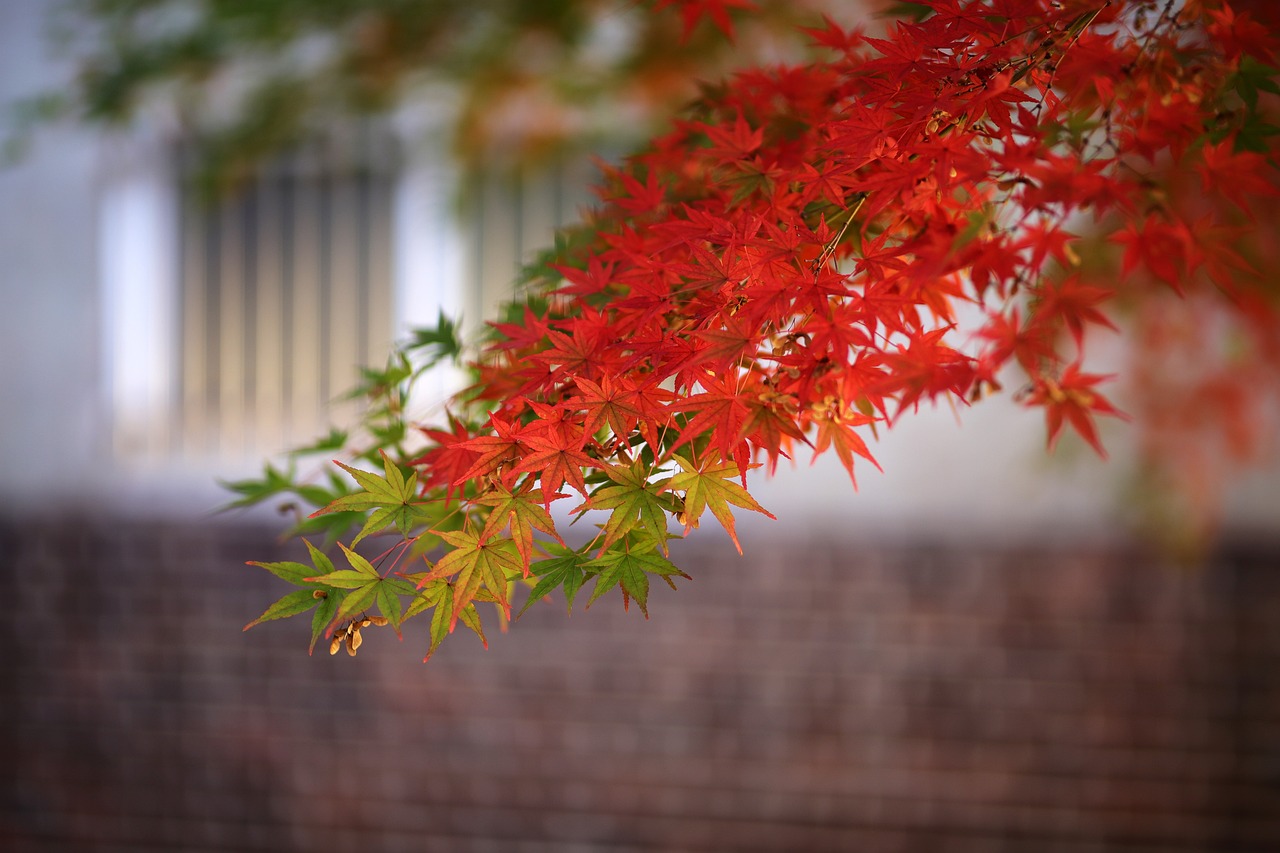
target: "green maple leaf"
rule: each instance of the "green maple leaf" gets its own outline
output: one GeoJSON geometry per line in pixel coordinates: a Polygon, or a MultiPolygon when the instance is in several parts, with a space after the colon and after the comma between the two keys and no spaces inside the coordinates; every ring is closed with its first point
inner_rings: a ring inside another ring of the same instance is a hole
{"type": "Polygon", "coordinates": [[[249,623],[244,627],[246,631],[253,627],[266,621],[285,618],[309,611],[320,603],[312,590],[297,590],[286,595],[268,607],[261,616],[249,623]]]}
{"type": "Polygon", "coordinates": [[[296,562],[267,562],[251,561],[246,564],[256,566],[266,569],[282,579],[297,586],[313,588],[318,586],[308,582],[307,578],[315,575],[314,567],[296,562]]]}
{"type": "MultiPolygon", "coordinates": [[[[405,578],[424,584],[416,593],[403,618],[407,619],[430,608],[434,608],[430,631],[430,645],[423,662],[427,662],[450,631],[451,614],[453,613],[453,585],[443,580],[427,580],[429,573],[419,573],[405,578]]],[[[487,640],[484,635],[478,612],[474,603],[468,603],[460,612],[459,617],[465,625],[478,635],[487,650],[487,640]]]]}
{"type": "Polygon", "coordinates": [[[404,575],[406,580],[415,584],[415,593],[402,618],[406,620],[438,605],[441,600],[445,589],[449,587],[448,581],[438,580],[429,580],[430,574],[425,572],[404,575]]]}
{"type": "MultiPolygon", "coordinates": [[[[309,647],[309,655],[313,654],[315,646],[318,640],[324,633],[331,622],[345,595],[336,588],[331,587],[324,598],[320,600],[312,621],[312,632],[309,647]]],[[[308,540],[304,540],[315,568],[326,573],[333,573],[333,565],[329,558],[308,540]]]]}
{"type": "Polygon", "coordinates": [[[273,604],[259,617],[245,626],[245,631],[265,621],[293,616],[315,608],[309,652],[313,653],[316,642],[333,620],[348,594],[343,586],[326,583],[323,579],[335,574],[332,562],[308,540],[304,540],[312,560],[313,566],[291,561],[267,563],[255,562],[249,563],[266,569],[282,579],[304,588],[285,596],[273,604]]]}
{"type": "Polygon", "coordinates": [[[667,531],[667,514],[674,511],[674,503],[664,494],[670,478],[653,483],[648,482],[649,472],[642,461],[638,459],[629,467],[610,465],[603,471],[614,483],[597,489],[575,512],[581,512],[592,509],[613,510],[604,527],[603,550],[638,527],[667,553],[666,540],[670,535],[667,531]]]}
{"type": "Polygon", "coordinates": [[[684,511],[686,530],[696,527],[704,510],[709,508],[728,533],[741,555],[742,549],[737,537],[730,504],[762,513],[770,518],[776,517],[759,505],[741,485],[732,481],[740,476],[739,468],[735,463],[713,462],[714,456],[708,456],[700,466],[678,455],[675,459],[684,471],[671,478],[670,488],[674,490],[685,490],[684,511]]]}
{"type": "Polygon", "coordinates": [[[528,578],[530,567],[530,556],[533,549],[533,534],[535,529],[545,532],[563,544],[549,513],[542,503],[542,490],[514,493],[500,486],[476,498],[474,503],[493,507],[479,538],[485,540],[509,527],[512,539],[522,559],[522,575],[528,578]]]}
{"type": "Polygon", "coordinates": [[[539,579],[531,591],[528,599],[517,618],[557,587],[563,586],[568,611],[571,613],[574,600],[585,579],[584,567],[592,561],[590,554],[567,547],[562,543],[540,545],[549,557],[533,563],[530,570],[539,579]]]}
{"type": "Polygon", "coordinates": [[[510,619],[507,573],[523,575],[523,565],[513,540],[485,538],[469,532],[433,531],[453,547],[423,580],[429,581],[453,577],[453,602],[449,619],[448,631],[452,632],[463,609],[480,596],[482,589],[487,590],[510,619]]]}
{"type": "Polygon", "coordinates": [[[628,607],[630,599],[634,599],[647,619],[647,598],[649,587],[648,574],[661,575],[674,590],[673,576],[689,577],[663,556],[652,552],[653,543],[647,541],[637,545],[623,543],[583,566],[597,570],[599,574],[587,606],[615,587],[621,586],[624,597],[624,608],[628,607]]]}
{"type": "Polygon", "coordinates": [[[367,536],[380,531],[393,523],[405,537],[417,525],[429,520],[430,514],[416,498],[416,473],[412,473],[406,480],[398,465],[383,453],[384,475],[380,476],[336,461],[337,466],[348,472],[364,490],[339,497],[312,514],[311,518],[333,513],[353,511],[362,512],[373,510],[352,542],[353,547],[367,536]]]}
{"type": "Polygon", "coordinates": [[[375,606],[399,634],[403,617],[400,596],[415,594],[415,587],[406,580],[392,577],[383,577],[367,560],[344,545],[338,543],[352,568],[348,570],[337,570],[307,579],[330,587],[348,590],[341,603],[331,615],[330,623],[354,618],[356,614],[375,606]]]}

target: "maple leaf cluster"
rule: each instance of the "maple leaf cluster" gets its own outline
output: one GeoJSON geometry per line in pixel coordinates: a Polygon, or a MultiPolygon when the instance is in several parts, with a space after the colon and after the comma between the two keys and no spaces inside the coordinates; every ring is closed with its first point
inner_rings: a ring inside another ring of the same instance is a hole
{"type": "MultiPolygon", "coordinates": [[[[377,559],[387,568],[370,576],[353,551],[351,572],[281,570],[325,602],[355,590],[327,616],[331,633],[372,603],[396,629],[407,616],[433,609],[432,650],[459,620],[479,631],[474,603],[493,601],[505,625],[520,580],[533,586],[527,605],[561,587],[571,608],[581,585],[593,579],[592,602],[613,589],[645,610],[650,574],[670,582],[681,573],[668,559],[667,540],[701,525],[708,510],[737,546],[733,508],[768,514],[748,492],[748,472],[804,452],[834,452],[852,480],[861,461],[874,462],[865,438],[928,400],[974,401],[1018,376],[1018,399],[1044,411],[1050,446],[1069,428],[1103,454],[1096,417],[1121,415],[1107,397],[1106,378],[1085,368],[1086,348],[1098,330],[1115,331],[1107,306],[1145,304],[1164,292],[1188,295],[1220,316],[1260,365],[1280,354],[1275,288],[1257,273],[1276,246],[1257,213],[1276,193],[1275,42],[1266,28],[1221,1],[1087,3],[1082,0],[935,0],[914,7],[925,13],[876,38],[828,19],[809,31],[824,57],[808,64],[746,71],[715,87],[645,151],[604,171],[600,205],[535,269],[473,368],[476,382],[454,401],[448,427],[423,427],[426,449],[384,460],[385,475],[355,474],[365,490],[333,500],[320,514],[360,511],[361,537],[395,524],[403,539],[377,559]],[[551,509],[562,501],[571,514],[600,519],[594,539],[575,547],[565,543],[551,509]],[[986,317],[976,330],[961,330],[957,318],[963,305],[986,317]]],[[[730,31],[725,9],[748,4],[660,1],[681,8],[688,27],[705,14],[730,31]]],[[[1218,390],[1223,406],[1241,406],[1238,393],[1218,390]]]]}

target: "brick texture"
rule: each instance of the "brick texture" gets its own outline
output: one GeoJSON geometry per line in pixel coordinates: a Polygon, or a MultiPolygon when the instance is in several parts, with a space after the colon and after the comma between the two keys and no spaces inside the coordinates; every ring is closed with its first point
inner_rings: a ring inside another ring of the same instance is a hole
{"type": "Polygon", "coordinates": [[[561,604],[539,604],[485,652],[473,636],[455,636],[423,667],[424,626],[409,625],[403,645],[386,629],[370,629],[359,657],[306,656],[304,624],[278,621],[243,634],[239,628],[287,587],[244,559],[295,559],[301,549],[253,526],[9,518],[0,522],[0,570],[7,607],[0,629],[4,704],[0,710],[0,849],[7,851],[1010,851],[1269,851],[1280,843],[1280,548],[1226,548],[1203,570],[1178,569],[1134,550],[806,540],[755,546],[744,559],[710,534],[680,545],[677,561],[695,577],[677,593],[655,586],[648,621],[610,597],[566,619],[561,604]]]}

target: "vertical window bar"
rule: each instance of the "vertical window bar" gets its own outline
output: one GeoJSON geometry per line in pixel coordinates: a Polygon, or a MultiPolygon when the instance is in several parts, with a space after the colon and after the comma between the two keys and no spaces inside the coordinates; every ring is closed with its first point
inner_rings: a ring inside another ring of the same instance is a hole
{"type": "MultiPolygon", "coordinates": [[[[361,365],[376,366],[370,348],[370,301],[372,293],[371,274],[371,245],[370,197],[372,178],[368,165],[360,165],[352,177],[356,184],[356,221],[353,229],[358,234],[356,255],[357,277],[359,284],[356,309],[357,336],[355,349],[356,357],[361,365]]],[[[368,157],[367,146],[362,145],[364,153],[368,157]]]]}
{"type": "Polygon", "coordinates": [[[270,168],[248,191],[253,200],[253,262],[248,268],[253,275],[251,314],[247,320],[253,331],[251,358],[249,364],[252,381],[251,434],[253,447],[275,450],[283,440],[282,427],[283,407],[279,396],[283,382],[283,285],[281,271],[282,239],[282,216],[276,191],[275,168],[270,168]]]}
{"type": "Polygon", "coordinates": [[[287,436],[292,425],[290,408],[294,393],[295,377],[292,355],[294,348],[293,319],[294,311],[294,253],[295,249],[293,196],[288,172],[283,168],[276,171],[273,190],[277,198],[279,216],[281,296],[281,314],[280,331],[281,385],[279,391],[279,402],[282,414],[282,433],[287,436]]]}
{"type": "Polygon", "coordinates": [[[244,318],[245,285],[243,278],[244,231],[243,226],[244,205],[241,200],[233,200],[220,204],[215,214],[222,222],[220,229],[220,272],[217,295],[220,301],[219,416],[216,422],[218,430],[218,452],[233,459],[244,450],[244,374],[244,344],[246,333],[244,318]]]}
{"type": "Polygon", "coordinates": [[[179,330],[177,360],[178,364],[178,424],[174,430],[175,452],[184,453],[195,450],[198,445],[195,434],[204,422],[205,364],[205,295],[201,284],[204,279],[204,259],[205,243],[201,235],[202,224],[200,216],[191,209],[191,193],[186,191],[187,164],[179,160],[179,180],[183,189],[178,198],[179,233],[183,235],[178,257],[178,292],[179,330]]]}
{"type": "Polygon", "coordinates": [[[377,169],[371,173],[368,217],[370,238],[369,246],[370,286],[368,310],[369,351],[365,357],[366,363],[377,365],[388,357],[394,343],[394,323],[392,269],[393,244],[392,237],[392,207],[393,203],[392,174],[393,161],[387,162],[397,154],[389,145],[383,145],[383,152],[388,161],[376,161],[377,169]]]}
{"type": "Polygon", "coordinates": [[[289,404],[291,434],[297,436],[316,432],[323,406],[319,391],[321,365],[320,336],[323,317],[321,282],[323,263],[323,250],[321,212],[322,204],[321,189],[313,175],[314,147],[310,146],[290,169],[291,204],[293,225],[292,296],[293,310],[288,321],[292,330],[292,348],[285,354],[290,361],[293,380],[289,404]]]}
{"type": "Polygon", "coordinates": [[[236,200],[237,212],[240,225],[240,274],[242,347],[244,355],[239,379],[244,409],[243,414],[245,426],[253,424],[257,417],[256,396],[257,388],[256,365],[258,353],[258,329],[257,322],[259,315],[256,304],[259,290],[257,277],[258,212],[256,186],[251,185],[245,188],[236,200]]]}
{"type": "Polygon", "coordinates": [[[331,306],[334,249],[332,227],[333,200],[332,196],[333,182],[326,169],[317,180],[319,200],[319,288],[318,301],[319,313],[317,328],[319,334],[318,347],[318,396],[321,406],[327,405],[330,397],[330,369],[328,353],[332,343],[331,306]]]}
{"type": "Polygon", "coordinates": [[[271,166],[238,196],[210,208],[198,200],[190,148],[183,152],[178,258],[182,279],[177,301],[179,314],[177,368],[171,387],[174,396],[168,451],[240,457],[311,440],[331,422],[349,419],[354,405],[334,406],[334,399],[356,380],[358,366],[381,361],[392,343],[391,162],[377,135],[366,130],[363,135],[316,142],[271,166]]]}
{"type": "Polygon", "coordinates": [[[204,271],[202,296],[205,310],[205,359],[205,405],[202,414],[201,447],[205,450],[214,449],[217,436],[212,426],[219,421],[221,413],[219,371],[221,348],[221,303],[219,297],[220,284],[221,236],[219,217],[210,208],[201,211],[205,221],[204,271]]]}
{"type": "MultiPolygon", "coordinates": [[[[332,417],[335,421],[348,421],[356,414],[356,402],[342,399],[342,395],[356,382],[361,361],[359,321],[361,309],[361,276],[359,267],[361,232],[358,221],[358,179],[352,171],[350,149],[340,144],[331,149],[329,260],[330,264],[329,321],[324,345],[327,351],[328,385],[326,397],[332,417]]],[[[339,140],[349,146],[350,140],[339,140]]]]}

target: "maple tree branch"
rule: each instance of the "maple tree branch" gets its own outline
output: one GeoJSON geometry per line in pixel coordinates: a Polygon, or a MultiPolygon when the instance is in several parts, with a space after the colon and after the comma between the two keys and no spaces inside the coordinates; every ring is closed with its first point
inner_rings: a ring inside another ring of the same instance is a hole
{"type": "MultiPolygon", "coordinates": [[[[797,68],[749,72],[707,92],[694,114],[637,157],[608,171],[603,203],[530,281],[524,305],[511,307],[472,369],[472,389],[409,467],[422,481],[420,502],[405,497],[405,474],[387,456],[384,476],[345,467],[361,488],[336,488],[321,518],[358,508],[359,537],[394,525],[407,540],[400,557],[438,541],[445,554],[411,579],[408,607],[361,575],[363,558],[349,554],[352,570],[322,571],[323,553],[311,574],[276,568],[285,580],[329,578],[312,633],[343,623],[350,652],[365,621],[344,621],[376,592],[381,616],[397,627],[403,618],[431,612],[431,653],[459,621],[483,636],[474,602],[492,601],[505,625],[517,579],[533,583],[533,598],[561,588],[570,609],[582,584],[592,582],[589,604],[614,589],[647,614],[648,574],[670,581],[679,571],[666,558],[672,520],[690,532],[707,508],[740,550],[731,508],[767,514],[747,491],[747,472],[807,447],[833,452],[853,480],[855,457],[875,462],[862,437],[928,401],[976,399],[1009,367],[1027,375],[1014,399],[1042,410],[1050,449],[1066,428],[1104,455],[1096,418],[1123,417],[1083,366],[1086,336],[1115,325],[1099,307],[1147,298],[1153,282],[1181,291],[1248,288],[1235,221],[1251,220],[1279,189],[1272,170],[1280,131],[1257,91],[1280,94],[1273,48],[1253,30],[1231,34],[1216,11],[1195,6],[1183,22],[1166,1],[1153,27],[1095,26],[1111,2],[1081,11],[1050,0],[1011,0],[1008,19],[961,0],[877,40],[829,28],[815,34],[838,58],[797,68]],[[565,546],[548,509],[578,492],[573,521],[598,511],[605,518],[586,546],[565,546]],[[1205,111],[1231,97],[1248,105],[1247,119],[1206,128],[1205,111]],[[970,343],[957,341],[958,306],[977,305],[987,318],[970,343]],[[1178,32],[1195,19],[1201,26],[1194,80],[1181,69],[1190,48],[1178,32]]],[[[1224,307],[1242,324],[1280,323],[1261,290],[1224,307]]],[[[295,592],[282,609],[308,603],[295,592]]]]}

